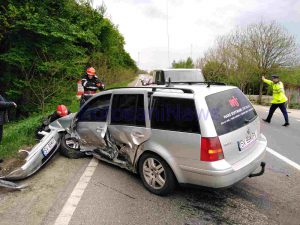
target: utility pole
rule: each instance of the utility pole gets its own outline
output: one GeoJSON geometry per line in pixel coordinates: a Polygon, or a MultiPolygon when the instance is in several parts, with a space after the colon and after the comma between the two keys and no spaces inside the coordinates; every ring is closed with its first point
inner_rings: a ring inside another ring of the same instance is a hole
{"type": "Polygon", "coordinates": [[[169,37],[169,13],[168,4],[168,0],[166,0],[166,6],[167,16],[166,21],[167,37],[168,53],[168,65],[170,69],[170,52],[169,37]]]}

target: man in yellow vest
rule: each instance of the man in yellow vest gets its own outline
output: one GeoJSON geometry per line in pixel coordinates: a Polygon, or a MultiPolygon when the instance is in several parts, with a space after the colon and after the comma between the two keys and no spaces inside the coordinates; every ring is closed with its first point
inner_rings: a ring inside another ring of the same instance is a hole
{"type": "Polygon", "coordinates": [[[262,76],[263,83],[264,82],[271,86],[272,87],[273,95],[273,99],[271,102],[272,104],[269,111],[268,117],[265,119],[262,120],[269,123],[270,123],[274,112],[279,107],[284,117],[285,121],[286,122],[282,125],[285,126],[289,126],[289,122],[288,115],[286,108],[286,106],[287,98],[285,94],[284,87],[283,83],[279,80],[279,76],[277,75],[272,75],[272,80],[265,79],[265,78],[266,77],[262,76]]]}

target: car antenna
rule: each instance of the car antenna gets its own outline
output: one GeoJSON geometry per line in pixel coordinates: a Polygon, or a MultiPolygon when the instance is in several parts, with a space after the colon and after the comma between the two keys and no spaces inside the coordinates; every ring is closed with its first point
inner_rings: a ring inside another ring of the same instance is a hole
{"type": "Polygon", "coordinates": [[[207,83],[207,87],[209,88],[211,83],[209,80],[207,83]]]}

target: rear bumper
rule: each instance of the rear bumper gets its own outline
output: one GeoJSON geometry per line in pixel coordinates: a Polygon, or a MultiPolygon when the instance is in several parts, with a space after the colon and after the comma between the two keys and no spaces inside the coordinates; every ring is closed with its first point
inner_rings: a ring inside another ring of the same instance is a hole
{"type": "Polygon", "coordinates": [[[216,162],[220,165],[214,167],[219,168],[223,167],[223,169],[205,169],[193,168],[186,166],[180,165],[184,181],[179,183],[191,184],[215,188],[222,188],[229,187],[249,176],[251,174],[259,167],[263,161],[264,156],[266,151],[266,147],[267,143],[264,137],[260,144],[259,149],[255,149],[255,154],[250,155],[232,166],[225,167],[224,165],[228,165],[225,160],[222,163],[223,160],[216,162]]]}

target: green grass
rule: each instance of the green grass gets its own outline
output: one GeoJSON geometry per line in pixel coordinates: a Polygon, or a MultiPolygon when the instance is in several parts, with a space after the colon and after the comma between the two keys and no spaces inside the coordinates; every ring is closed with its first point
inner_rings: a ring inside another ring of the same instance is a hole
{"type": "MultiPolygon", "coordinates": [[[[0,145],[0,159],[5,159],[13,157],[19,149],[28,146],[33,146],[36,142],[35,138],[35,134],[37,127],[41,124],[43,117],[42,115],[34,115],[29,118],[21,120],[17,122],[12,122],[4,125],[4,134],[2,142],[0,145]]],[[[70,100],[67,106],[72,112],[77,112],[79,108],[79,101],[75,96],[70,96],[70,100]]],[[[134,80],[134,78],[127,81],[122,82],[109,85],[105,88],[125,87],[134,80]]],[[[54,109],[46,114],[51,114],[55,109],[54,109]]]]}
{"type": "Polygon", "coordinates": [[[127,87],[128,85],[129,84],[135,80],[136,79],[135,77],[131,79],[123,82],[111,84],[109,85],[107,85],[106,89],[114,88],[119,87],[127,87]]]}
{"type": "Polygon", "coordinates": [[[34,144],[35,142],[35,131],[39,124],[42,119],[42,116],[34,116],[27,119],[22,120],[18,122],[9,123],[4,126],[4,135],[2,143],[0,145],[0,158],[8,158],[15,154],[20,147],[30,146],[34,144]]]}

